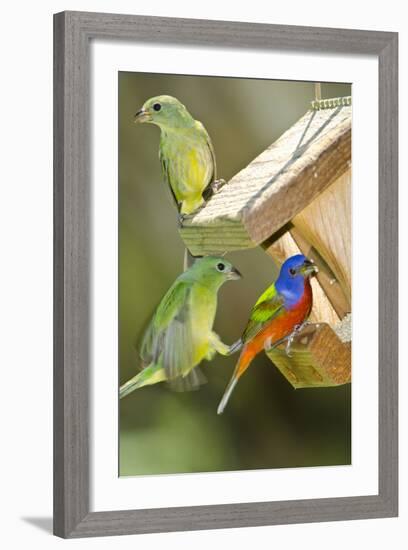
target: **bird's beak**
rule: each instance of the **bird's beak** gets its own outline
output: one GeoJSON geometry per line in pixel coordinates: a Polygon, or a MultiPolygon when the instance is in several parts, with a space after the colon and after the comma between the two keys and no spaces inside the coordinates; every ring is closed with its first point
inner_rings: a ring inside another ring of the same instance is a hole
{"type": "Polygon", "coordinates": [[[301,271],[304,276],[310,276],[318,273],[318,269],[316,265],[313,261],[306,259],[303,264],[301,268],[301,271]]]}
{"type": "Polygon", "coordinates": [[[228,279],[231,280],[237,280],[243,277],[242,276],[242,275],[234,266],[229,273],[228,275],[228,279]]]}
{"type": "Polygon", "coordinates": [[[134,115],[134,123],[143,123],[151,121],[151,116],[149,112],[142,108],[134,115]]]}

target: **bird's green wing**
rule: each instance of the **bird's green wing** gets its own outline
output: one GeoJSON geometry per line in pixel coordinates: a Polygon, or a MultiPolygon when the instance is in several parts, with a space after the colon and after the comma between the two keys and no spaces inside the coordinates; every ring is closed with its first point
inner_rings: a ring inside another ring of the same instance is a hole
{"type": "Polygon", "coordinates": [[[197,121],[200,129],[200,132],[202,132],[205,138],[207,146],[209,149],[211,156],[213,168],[213,170],[211,178],[211,182],[217,179],[217,170],[215,153],[213,145],[210,137],[204,126],[203,126],[201,122],[197,121]]]}
{"type": "Polygon", "coordinates": [[[244,331],[242,338],[244,344],[256,336],[271,320],[275,318],[283,311],[284,299],[276,290],[275,286],[271,285],[261,296],[256,303],[252,311],[247,325],[244,331]]]}
{"type": "Polygon", "coordinates": [[[198,131],[204,138],[207,146],[210,152],[212,162],[212,166],[213,170],[209,181],[207,185],[204,189],[202,193],[203,198],[207,201],[211,196],[213,192],[212,184],[217,178],[217,170],[215,152],[211,139],[208,133],[202,123],[196,120],[196,126],[198,131]]]}
{"type": "Polygon", "coordinates": [[[192,327],[191,288],[191,282],[181,280],[177,280],[162,299],[146,332],[142,343],[140,355],[144,364],[160,363],[165,371],[167,380],[171,383],[174,389],[181,390],[193,389],[204,383],[204,376],[199,373],[197,367],[193,369],[194,365],[195,337],[192,327]]]}
{"type": "Polygon", "coordinates": [[[163,151],[162,143],[160,143],[159,152],[159,158],[161,165],[162,169],[162,173],[167,187],[171,197],[175,204],[179,210],[179,203],[175,194],[172,187],[169,169],[169,160],[166,156],[163,151]]]}

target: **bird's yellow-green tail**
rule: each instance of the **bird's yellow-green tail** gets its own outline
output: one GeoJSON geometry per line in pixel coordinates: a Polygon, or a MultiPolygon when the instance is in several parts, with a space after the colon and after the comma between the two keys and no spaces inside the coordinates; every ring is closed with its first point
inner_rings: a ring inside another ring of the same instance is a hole
{"type": "Polygon", "coordinates": [[[165,370],[160,365],[156,364],[152,364],[145,368],[135,376],[122,385],[119,390],[119,395],[120,399],[121,399],[135,390],[142,387],[160,382],[166,380],[165,370]]]}

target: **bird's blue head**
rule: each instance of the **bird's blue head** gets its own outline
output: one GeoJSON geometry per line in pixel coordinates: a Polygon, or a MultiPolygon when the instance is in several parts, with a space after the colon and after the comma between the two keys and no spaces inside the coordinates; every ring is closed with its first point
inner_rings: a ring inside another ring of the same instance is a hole
{"type": "Polygon", "coordinates": [[[290,257],[282,265],[279,276],[275,284],[276,289],[285,299],[285,304],[288,308],[296,305],[302,297],[304,290],[305,280],[309,278],[318,271],[316,265],[302,254],[298,254],[290,257]]]}

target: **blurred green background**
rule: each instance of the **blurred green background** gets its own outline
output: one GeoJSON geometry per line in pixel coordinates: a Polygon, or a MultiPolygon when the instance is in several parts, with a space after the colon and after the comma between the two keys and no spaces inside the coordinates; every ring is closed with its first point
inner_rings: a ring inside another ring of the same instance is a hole
{"type": "MultiPolygon", "coordinates": [[[[178,233],[176,211],[163,182],[158,157],[159,129],[152,125],[134,126],[133,115],[149,97],[162,94],[173,95],[183,102],[194,117],[203,122],[213,141],[217,160],[218,176],[228,180],[275,140],[307,111],[314,96],[314,83],[119,72],[119,347],[120,383],[124,382],[138,371],[137,345],[158,302],[182,270],[184,248],[178,233]]],[[[154,474],[351,464],[351,385],[334,388],[294,390],[265,356],[260,354],[240,381],[223,416],[217,416],[216,409],[237,359],[218,356],[210,363],[201,364],[209,383],[194,392],[174,393],[164,384],[143,388],[120,401],[120,443],[119,472],[122,476],[154,474]]],[[[215,330],[228,345],[238,338],[245,326],[250,310],[260,294],[276,278],[277,268],[269,257],[259,248],[228,255],[244,276],[242,280],[227,283],[220,291],[215,330]]],[[[322,98],[352,94],[350,84],[322,84],[322,98]]]]}

